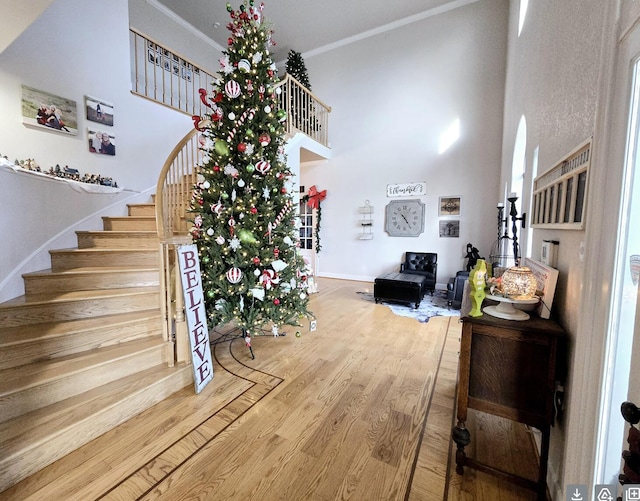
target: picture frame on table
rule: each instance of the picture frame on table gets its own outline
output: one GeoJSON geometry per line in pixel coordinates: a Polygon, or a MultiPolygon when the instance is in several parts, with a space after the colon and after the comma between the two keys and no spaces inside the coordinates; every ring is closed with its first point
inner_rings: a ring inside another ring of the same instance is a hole
{"type": "Polygon", "coordinates": [[[557,281],[559,273],[557,269],[552,268],[538,261],[526,257],[522,259],[521,266],[528,267],[536,278],[537,282],[537,288],[536,295],[540,296],[540,301],[536,307],[536,312],[540,318],[546,319],[550,319],[557,281]]]}

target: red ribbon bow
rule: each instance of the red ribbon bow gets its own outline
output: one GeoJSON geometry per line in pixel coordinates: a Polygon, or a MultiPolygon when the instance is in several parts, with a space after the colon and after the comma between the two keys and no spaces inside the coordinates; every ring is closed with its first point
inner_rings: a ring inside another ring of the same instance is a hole
{"type": "Polygon", "coordinates": [[[326,190],[319,192],[314,184],[309,190],[308,194],[308,198],[307,205],[313,209],[319,208],[320,202],[326,198],[326,190]]]}

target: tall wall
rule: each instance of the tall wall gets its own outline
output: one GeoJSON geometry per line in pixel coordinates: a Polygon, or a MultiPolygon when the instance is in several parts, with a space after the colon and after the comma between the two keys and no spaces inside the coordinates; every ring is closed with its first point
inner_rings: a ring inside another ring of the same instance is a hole
{"type": "MultiPolygon", "coordinates": [[[[537,173],[544,173],[587,138],[594,135],[594,148],[598,148],[602,138],[595,135],[599,104],[606,96],[599,95],[599,81],[601,77],[603,34],[614,28],[607,25],[607,3],[596,0],[541,0],[529,3],[522,31],[518,37],[520,0],[510,0],[509,45],[505,94],[504,133],[502,141],[502,185],[510,183],[518,125],[522,117],[526,119],[525,178],[525,202],[529,204],[532,175],[537,154],[537,173]]],[[[568,333],[568,354],[565,358],[569,368],[565,414],[551,431],[550,478],[556,499],[564,499],[564,484],[588,483],[592,465],[600,378],[601,347],[585,348],[596,333],[582,320],[592,273],[586,266],[590,259],[582,260],[580,250],[589,239],[597,241],[601,229],[593,216],[604,207],[599,188],[592,183],[589,189],[585,231],[532,230],[531,257],[540,259],[540,247],[543,240],[559,240],[557,265],[559,276],[553,308],[568,333]],[[576,430],[585,422],[590,422],[585,434],[569,440],[570,430],[576,430]],[[598,350],[592,358],[597,364],[584,367],[588,349],[598,350]],[[584,384],[575,384],[581,371],[589,374],[584,384]]],[[[595,163],[591,166],[592,180],[597,169],[615,167],[595,163]]],[[[601,304],[601,314],[606,315],[606,304],[601,304]]],[[[605,251],[612,254],[614,249],[610,248],[605,251]]]]}
{"type": "Polygon", "coordinates": [[[322,203],[321,240],[322,250],[319,256],[319,271],[321,275],[370,281],[383,272],[397,270],[405,251],[431,251],[439,254],[438,282],[441,287],[463,266],[467,242],[472,242],[486,258],[496,237],[496,205],[499,200],[499,184],[508,2],[504,0],[483,0],[317,55],[306,57],[305,61],[314,93],[331,106],[330,123],[331,160],[324,164],[302,165],[302,184],[327,190],[327,197],[322,203]],[[389,237],[384,229],[387,184],[426,182],[426,195],[420,198],[426,205],[425,232],[418,237],[389,237]],[[439,238],[438,199],[442,196],[460,196],[462,203],[460,221],[460,238],[439,238]],[[373,207],[373,240],[359,240],[359,209],[367,199],[373,207]],[[460,137],[445,153],[439,154],[439,139],[455,120],[459,120],[460,137]]]}

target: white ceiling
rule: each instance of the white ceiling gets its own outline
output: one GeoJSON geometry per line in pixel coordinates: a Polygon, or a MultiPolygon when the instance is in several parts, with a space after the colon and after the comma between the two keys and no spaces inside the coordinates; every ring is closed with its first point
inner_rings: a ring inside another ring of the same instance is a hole
{"type": "MultiPolygon", "coordinates": [[[[427,17],[478,1],[474,0],[402,0],[398,1],[380,0],[264,0],[264,18],[272,24],[274,32],[273,39],[277,44],[272,49],[273,61],[280,62],[285,60],[290,49],[300,52],[304,56],[325,51],[331,48],[427,17]]],[[[229,32],[226,27],[231,18],[226,8],[226,0],[147,0],[151,4],[155,4],[170,15],[178,18],[214,42],[221,48],[226,48],[229,32]]],[[[237,0],[230,5],[237,10],[242,0],[237,0]]],[[[254,0],[254,5],[259,6],[262,0],[254,0]]]]}

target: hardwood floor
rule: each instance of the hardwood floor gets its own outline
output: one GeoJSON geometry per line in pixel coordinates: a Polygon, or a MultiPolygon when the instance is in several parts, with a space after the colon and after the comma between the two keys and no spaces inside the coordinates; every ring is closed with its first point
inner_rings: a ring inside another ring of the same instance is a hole
{"type": "MultiPolygon", "coordinates": [[[[436,317],[425,324],[393,314],[388,307],[362,300],[355,292],[372,290],[372,284],[320,278],[319,293],[313,296],[310,306],[318,321],[317,331],[309,333],[307,321],[298,338],[291,327],[283,337],[262,336],[253,338],[254,361],[240,338],[213,345],[215,372],[213,381],[197,396],[191,386],[177,393],[1,494],[0,499],[23,500],[161,499],[172,500],[337,500],[534,500],[530,492],[468,469],[459,477],[450,466],[450,436],[453,414],[460,329],[458,317],[436,317]]],[[[475,446],[467,451],[512,464],[526,472],[536,467],[530,439],[523,429],[481,414],[469,421],[475,446]]]]}

